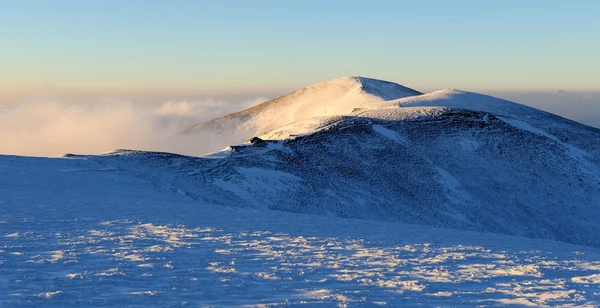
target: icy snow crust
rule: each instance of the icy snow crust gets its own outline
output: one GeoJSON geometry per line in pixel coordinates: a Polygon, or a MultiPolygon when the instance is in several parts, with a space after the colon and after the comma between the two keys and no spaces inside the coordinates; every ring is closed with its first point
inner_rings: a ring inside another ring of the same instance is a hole
{"type": "Polygon", "coordinates": [[[323,83],[282,98],[281,104],[269,102],[223,118],[202,129],[221,129],[218,124],[230,118],[254,125],[251,130],[238,130],[239,136],[278,125],[258,138],[203,157],[190,157],[166,153],[120,150],[102,155],[66,155],[61,159],[0,156],[0,290],[0,305],[172,306],[207,305],[211,306],[321,304],[468,306],[518,305],[595,306],[600,305],[599,253],[600,229],[600,131],[533,108],[479,94],[450,89],[417,96],[400,95],[399,85],[362,78],[345,78],[323,83]],[[324,102],[303,107],[306,97],[333,97],[321,91],[352,98],[328,105],[324,102]],[[281,116],[281,122],[268,122],[281,116]]]}

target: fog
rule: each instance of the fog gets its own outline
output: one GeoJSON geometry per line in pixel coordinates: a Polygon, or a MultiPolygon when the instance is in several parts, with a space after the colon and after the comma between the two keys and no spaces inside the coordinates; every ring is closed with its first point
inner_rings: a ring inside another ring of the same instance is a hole
{"type": "MultiPolygon", "coordinates": [[[[217,136],[207,133],[183,134],[184,129],[194,124],[240,110],[268,100],[267,97],[236,95],[215,98],[197,97],[188,99],[181,95],[174,95],[170,98],[149,95],[134,97],[125,95],[108,97],[101,95],[84,97],[48,95],[33,96],[0,97],[0,154],[7,154],[37,156],[59,156],[67,153],[88,154],[96,154],[108,152],[118,149],[131,149],[169,152],[197,156],[222,149],[228,145],[243,142],[232,136],[217,136]]],[[[488,94],[534,107],[592,126],[600,128],[600,94],[558,91],[545,93],[539,92],[520,93],[510,92],[497,92],[488,94]]]]}
{"type": "Polygon", "coordinates": [[[593,127],[600,128],[600,93],[583,93],[569,92],[560,90],[553,92],[491,92],[490,95],[516,102],[546,111],[593,127]]]}
{"type": "Polygon", "coordinates": [[[69,99],[68,102],[41,99],[14,101],[0,105],[0,153],[33,156],[59,156],[67,153],[88,154],[96,154],[121,149],[132,149],[171,152],[196,156],[219,150],[230,144],[235,144],[241,142],[233,137],[212,135],[208,133],[189,135],[182,134],[184,129],[193,124],[239,110],[267,100],[267,98],[259,98],[231,101],[211,99],[197,100],[175,100],[162,103],[134,100],[98,98],[81,101],[69,99]]]}

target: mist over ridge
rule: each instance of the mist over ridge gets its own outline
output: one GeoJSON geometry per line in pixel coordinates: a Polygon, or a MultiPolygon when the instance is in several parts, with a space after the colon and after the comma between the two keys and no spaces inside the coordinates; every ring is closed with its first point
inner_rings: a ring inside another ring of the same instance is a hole
{"type": "Polygon", "coordinates": [[[181,134],[186,126],[262,102],[268,99],[260,97],[255,98],[203,99],[188,100],[184,99],[160,101],[163,97],[138,99],[129,97],[125,99],[99,96],[82,98],[39,98],[4,101],[0,108],[0,153],[5,154],[35,156],[57,156],[68,153],[95,154],[107,152],[122,148],[130,148],[157,151],[163,151],[196,156],[220,149],[223,143],[236,142],[238,140],[212,136],[208,132],[199,139],[192,139],[181,134]]]}
{"type": "MultiPolygon", "coordinates": [[[[195,156],[203,155],[243,141],[236,137],[216,136],[208,131],[193,137],[180,134],[188,127],[199,122],[211,120],[261,103],[284,93],[268,93],[261,95],[234,92],[212,96],[184,93],[110,93],[71,93],[54,89],[12,95],[0,93],[0,137],[3,141],[0,145],[0,153],[13,155],[56,156],[68,153],[97,154],[122,148],[169,152],[195,156]]],[[[484,91],[491,95],[540,109],[600,129],[600,94],[557,90],[544,92],[484,91]]]]}

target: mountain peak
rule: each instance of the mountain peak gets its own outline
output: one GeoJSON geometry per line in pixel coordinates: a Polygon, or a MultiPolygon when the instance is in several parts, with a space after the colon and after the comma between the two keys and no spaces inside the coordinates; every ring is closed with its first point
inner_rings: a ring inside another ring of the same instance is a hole
{"type": "Polygon", "coordinates": [[[558,96],[573,95],[574,93],[560,89],[558,90],[557,90],[552,94],[558,96]]]}
{"type": "Polygon", "coordinates": [[[354,90],[356,93],[357,89],[368,94],[376,96],[384,100],[390,100],[409,96],[420,95],[422,93],[415,90],[393,82],[368,77],[360,76],[346,76],[317,83],[297,91],[304,91],[308,90],[313,91],[317,90],[319,91],[335,89],[348,90],[348,95],[354,90]]]}
{"type": "Polygon", "coordinates": [[[296,121],[313,117],[350,114],[356,108],[369,108],[390,100],[419,95],[422,93],[396,83],[359,76],[347,76],[314,84],[288,94],[244,110],[210,121],[195,125],[187,129],[187,133],[205,131],[218,132],[224,134],[230,134],[234,132],[245,139],[252,137],[296,121]]]}

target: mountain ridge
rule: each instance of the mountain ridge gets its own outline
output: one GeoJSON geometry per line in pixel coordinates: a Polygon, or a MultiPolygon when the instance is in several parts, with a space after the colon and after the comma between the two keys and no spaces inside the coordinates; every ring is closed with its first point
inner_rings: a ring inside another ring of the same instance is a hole
{"type": "MultiPolygon", "coordinates": [[[[453,89],[448,89],[430,93],[387,100],[381,97],[367,102],[354,100],[350,106],[363,106],[343,113],[301,117],[263,134],[253,134],[249,141],[203,157],[190,157],[167,153],[121,150],[104,155],[76,157],[86,171],[123,173],[134,176],[144,183],[150,183],[156,193],[173,194],[202,206],[223,206],[285,211],[296,213],[389,221],[463,230],[479,231],[555,240],[600,248],[600,130],[533,108],[490,96],[453,89]]],[[[355,83],[336,92],[340,98],[363,91],[362,86],[355,83]]],[[[267,108],[278,103],[270,103],[260,108],[267,108]]],[[[299,101],[286,101],[293,106],[299,101]]]]}
{"type": "MultiPolygon", "coordinates": [[[[154,182],[158,190],[183,196],[203,205],[219,205],[308,214],[391,221],[471,231],[482,231],[535,238],[551,239],[582,245],[600,247],[600,225],[596,217],[600,217],[600,194],[598,174],[597,153],[587,153],[591,156],[574,156],[568,144],[548,134],[540,134],[489,113],[459,109],[427,107],[428,113],[395,120],[388,114],[367,114],[363,116],[343,116],[322,129],[289,138],[251,142],[225,150],[212,156],[198,158],[159,153],[123,151],[103,156],[90,156],[85,159],[142,177],[143,181],[154,182]]],[[[399,112],[416,107],[396,107],[395,111],[399,112]]],[[[600,140],[597,134],[594,139],[586,137],[587,141],[600,140]]]]}

